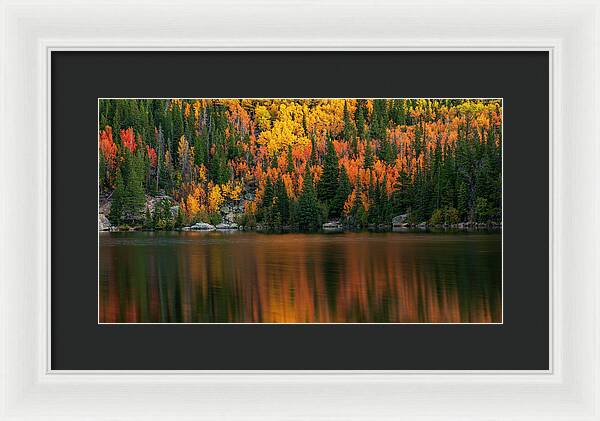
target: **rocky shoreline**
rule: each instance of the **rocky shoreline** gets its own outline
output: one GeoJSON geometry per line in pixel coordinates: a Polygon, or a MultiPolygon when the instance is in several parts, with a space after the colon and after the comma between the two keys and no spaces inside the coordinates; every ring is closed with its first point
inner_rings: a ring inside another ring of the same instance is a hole
{"type": "MultiPolygon", "coordinates": [[[[253,197],[245,197],[238,203],[223,204],[220,209],[221,222],[213,224],[205,221],[201,221],[169,229],[154,229],[140,224],[133,226],[126,225],[118,226],[112,225],[108,218],[110,211],[110,198],[101,198],[98,217],[98,230],[106,232],[153,231],[220,231],[224,232],[239,231],[278,232],[302,232],[295,227],[291,226],[283,226],[277,229],[260,224],[246,225],[239,222],[244,220],[244,199],[252,201],[253,197]]],[[[393,217],[389,224],[371,224],[364,226],[357,226],[346,224],[339,220],[331,220],[321,225],[320,232],[334,232],[371,231],[387,232],[418,231],[493,231],[502,229],[502,224],[491,222],[486,223],[466,222],[461,222],[453,224],[433,224],[429,222],[414,223],[409,221],[408,213],[393,217]]],[[[147,196],[146,201],[146,208],[151,214],[162,200],[171,200],[170,196],[160,195],[155,197],[147,196]]],[[[179,205],[174,205],[169,208],[172,218],[175,219],[179,211],[179,205]]]]}
{"type": "MultiPolygon", "coordinates": [[[[500,231],[502,228],[502,224],[487,223],[471,223],[465,222],[457,224],[440,224],[434,225],[425,223],[415,224],[390,225],[384,224],[370,224],[364,227],[353,226],[342,224],[337,221],[331,221],[322,225],[320,232],[346,232],[363,231],[388,232],[441,231],[500,231]]],[[[102,213],[99,216],[99,231],[106,232],[154,231],[181,231],[185,232],[194,231],[206,232],[213,231],[229,232],[234,231],[280,232],[284,233],[295,232],[302,232],[293,227],[285,226],[276,230],[260,225],[252,227],[245,226],[234,223],[221,223],[214,225],[204,222],[199,222],[192,225],[170,230],[162,230],[146,229],[141,226],[132,227],[124,226],[120,227],[112,226],[106,217],[102,213]]]]}

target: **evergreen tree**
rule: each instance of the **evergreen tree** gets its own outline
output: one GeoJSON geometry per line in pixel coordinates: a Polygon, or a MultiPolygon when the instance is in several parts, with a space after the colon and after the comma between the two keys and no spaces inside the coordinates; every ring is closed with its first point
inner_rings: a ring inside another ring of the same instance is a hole
{"type": "Polygon", "coordinates": [[[154,207],[154,211],[152,217],[152,221],[153,229],[157,230],[161,230],[164,229],[164,219],[162,218],[161,209],[157,202],[154,207]]]}
{"type": "Polygon", "coordinates": [[[373,114],[371,119],[370,134],[372,138],[380,140],[385,139],[386,135],[386,131],[388,122],[388,116],[386,100],[382,99],[375,99],[373,102],[373,114]]]}
{"type": "Polygon", "coordinates": [[[366,139],[364,158],[364,168],[367,168],[372,169],[374,161],[373,153],[371,147],[370,140],[366,139]]]}
{"type": "Polygon", "coordinates": [[[136,224],[143,220],[143,211],[145,204],[145,196],[143,184],[144,177],[143,170],[143,158],[137,154],[133,154],[126,152],[126,162],[128,162],[128,176],[125,185],[124,195],[122,200],[123,206],[123,220],[128,223],[136,224]]]}
{"type": "Polygon", "coordinates": [[[276,183],[274,188],[275,194],[275,201],[277,209],[277,215],[279,215],[280,221],[280,225],[286,225],[289,223],[290,207],[290,203],[288,195],[284,184],[281,178],[279,178],[276,183]]]}
{"type": "Polygon", "coordinates": [[[183,212],[182,212],[180,207],[178,207],[177,212],[177,217],[175,223],[175,228],[179,229],[183,227],[184,225],[184,223],[183,212]]]}
{"type": "MultiPolygon", "coordinates": [[[[183,113],[181,107],[172,104],[171,109],[171,118],[173,130],[172,137],[172,146],[171,150],[176,152],[177,148],[177,143],[181,137],[184,133],[183,113]]],[[[174,162],[177,163],[177,154],[173,154],[174,162]]]]}
{"type": "Polygon", "coordinates": [[[145,215],[144,220],[143,228],[147,230],[152,228],[152,217],[150,211],[148,207],[146,207],[145,215]]]}
{"type": "Polygon", "coordinates": [[[315,139],[314,135],[312,136],[311,137],[311,153],[309,163],[311,165],[316,165],[317,163],[317,152],[315,139]]]}
{"type": "Polygon", "coordinates": [[[122,222],[123,204],[123,199],[125,192],[125,187],[120,168],[117,168],[115,187],[112,196],[111,208],[109,216],[110,221],[114,225],[118,225],[122,222]]]}
{"type": "Polygon", "coordinates": [[[229,170],[227,166],[226,152],[221,148],[219,148],[211,160],[210,171],[209,170],[210,179],[216,184],[225,184],[229,179],[229,170]]]}
{"type": "Polygon", "coordinates": [[[338,179],[339,175],[338,158],[332,141],[330,139],[327,143],[327,152],[325,156],[323,167],[323,173],[318,183],[317,190],[319,200],[320,200],[328,204],[335,198],[338,188],[338,179]]]}
{"type": "MultiPolygon", "coordinates": [[[[365,140],[366,137],[365,132],[365,122],[364,109],[363,100],[357,100],[356,118],[356,122],[357,134],[361,139],[361,140],[365,140]]],[[[357,153],[356,146],[354,149],[354,153],[357,153]]]]}
{"type": "Polygon", "coordinates": [[[460,217],[464,220],[470,220],[471,218],[469,214],[468,201],[468,193],[466,184],[464,182],[460,182],[458,186],[458,191],[457,202],[458,210],[460,217]]]}
{"type": "Polygon", "coordinates": [[[356,141],[355,138],[355,130],[350,118],[350,114],[347,105],[347,101],[344,101],[344,107],[343,116],[344,128],[343,126],[342,136],[346,142],[352,144],[356,141]]]}
{"type": "Polygon", "coordinates": [[[162,127],[159,123],[157,134],[157,145],[156,149],[157,155],[156,183],[156,192],[160,191],[159,190],[161,185],[164,186],[164,180],[161,181],[161,169],[164,157],[164,135],[162,129],[162,127]]]}
{"type": "Polygon", "coordinates": [[[229,179],[229,171],[227,167],[227,157],[228,151],[226,145],[226,137],[225,133],[227,125],[227,121],[226,110],[223,105],[215,105],[211,110],[209,119],[210,123],[208,141],[207,145],[211,148],[214,147],[216,153],[208,160],[209,174],[210,179],[217,184],[225,184],[229,179]]]}
{"type": "Polygon", "coordinates": [[[312,179],[308,166],[305,172],[302,191],[299,198],[298,225],[301,230],[314,230],[318,228],[319,215],[319,207],[317,198],[314,189],[312,179]]]}
{"type": "Polygon", "coordinates": [[[173,230],[174,226],[174,221],[173,216],[171,212],[171,204],[170,200],[166,199],[164,199],[160,201],[161,213],[164,219],[165,229],[166,230],[173,230]]]}
{"type": "Polygon", "coordinates": [[[388,164],[392,164],[395,160],[395,155],[393,151],[391,143],[388,139],[384,137],[380,142],[379,158],[388,164]]]}
{"type": "Polygon", "coordinates": [[[330,217],[340,217],[343,210],[343,207],[346,201],[352,190],[352,188],[344,165],[340,166],[338,189],[334,200],[332,203],[330,210],[330,217]]]}
{"type": "Polygon", "coordinates": [[[262,207],[266,208],[271,206],[273,202],[274,194],[274,189],[272,181],[270,177],[267,177],[263,196],[262,201],[262,207]]]}
{"type": "Polygon", "coordinates": [[[99,188],[100,192],[102,192],[106,191],[109,187],[108,177],[107,171],[106,160],[103,154],[99,154],[99,168],[98,172],[99,178],[99,188]]]}
{"type": "Polygon", "coordinates": [[[411,198],[411,187],[409,182],[409,178],[405,170],[403,168],[399,173],[395,181],[394,187],[394,191],[392,195],[393,208],[395,212],[403,214],[407,212],[409,208],[413,205],[411,198]]]}

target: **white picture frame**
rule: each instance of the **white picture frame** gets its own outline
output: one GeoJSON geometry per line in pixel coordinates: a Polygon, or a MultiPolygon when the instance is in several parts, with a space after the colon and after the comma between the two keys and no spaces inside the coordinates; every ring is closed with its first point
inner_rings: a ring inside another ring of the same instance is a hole
{"type": "Polygon", "coordinates": [[[600,68],[600,2],[575,0],[515,1],[431,0],[420,2],[345,0],[309,1],[229,0],[221,2],[140,0],[121,2],[51,0],[45,3],[28,0],[0,1],[0,133],[0,358],[0,420],[225,419],[288,420],[308,419],[371,420],[600,420],[600,150],[599,128],[600,68]],[[50,52],[61,50],[425,50],[460,51],[503,50],[548,51],[550,56],[550,231],[550,371],[395,371],[245,372],[83,371],[59,372],[49,369],[50,251],[50,232],[50,52]]]}

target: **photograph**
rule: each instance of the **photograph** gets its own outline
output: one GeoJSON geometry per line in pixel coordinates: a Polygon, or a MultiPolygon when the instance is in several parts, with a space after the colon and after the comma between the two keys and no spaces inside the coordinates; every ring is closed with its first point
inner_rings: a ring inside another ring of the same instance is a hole
{"type": "Polygon", "coordinates": [[[98,98],[98,323],[193,324],[503,324],[503,98],[98,98]]]}

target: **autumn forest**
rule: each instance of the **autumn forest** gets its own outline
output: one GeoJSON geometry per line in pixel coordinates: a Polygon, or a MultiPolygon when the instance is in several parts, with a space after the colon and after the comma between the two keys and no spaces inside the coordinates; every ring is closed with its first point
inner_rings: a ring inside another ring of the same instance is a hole
{"type": "Polygon", "coordinates": [[[99,178],[100,212],[105,214],[109,229],[174,230],[204,224],[274,231],[319,231],[328,223],[352,229],[392,226],[392,220],[409,227],[500,226],[502,217],[502,101],[498,99],[481,100],[445,99],[100,99],[99,104],[99,178]]]}

